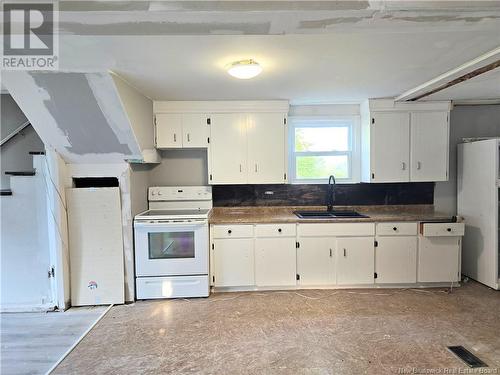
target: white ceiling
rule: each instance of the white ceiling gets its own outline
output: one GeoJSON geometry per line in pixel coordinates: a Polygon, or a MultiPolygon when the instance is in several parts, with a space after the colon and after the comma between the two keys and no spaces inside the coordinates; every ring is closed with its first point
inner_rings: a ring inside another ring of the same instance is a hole
{"type": "MultiPolygon", "coordinates": [[[[367,98],[396,96],[482,54],[500,46],[500,1],[212,1],[153,1],[135,2],[91,1],[60,1],[60,69],[70,72],[98,72],[113,70],[152,99],[167,100],[265,99],[287,99],[296,104],[358,102],[367,98]],[[223,67],[234,60],[253,58],[263,65],[264,72],[254,80],[241,81],[227,75],[223,67]]],[[[454,95],[473,98],[500,94],[488,79],[478,84],[464,83],[462,89],[447,90],[449,100],[454,95]]]]}

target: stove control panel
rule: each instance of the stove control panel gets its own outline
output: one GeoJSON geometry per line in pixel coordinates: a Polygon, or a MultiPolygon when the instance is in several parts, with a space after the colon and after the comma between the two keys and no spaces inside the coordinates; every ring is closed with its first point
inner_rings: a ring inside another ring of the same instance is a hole
{"type": "Polygon", "coordinates": [[[148,192],[148,201],[187,201],[208,200],[212,200],[212,186],[178,186],[176,187],[171,186],[167,187],[149,187],[148,192]]]}

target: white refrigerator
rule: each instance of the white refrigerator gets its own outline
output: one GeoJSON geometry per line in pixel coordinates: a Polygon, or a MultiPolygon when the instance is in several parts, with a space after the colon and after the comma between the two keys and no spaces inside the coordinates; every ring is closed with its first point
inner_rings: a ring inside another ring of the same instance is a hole
{"type": "Polygon", "coordinates": [[[462,261],[462,273],[467,276],[497,290],[500,289],[499,274],[499,224],[500,168],[499,152],[500,144],[500,138],[491,139],[458,144],[458,179],[457,183],[458,205],[458,214],[465,219],[466,228],[463,240],[462,261]]]}

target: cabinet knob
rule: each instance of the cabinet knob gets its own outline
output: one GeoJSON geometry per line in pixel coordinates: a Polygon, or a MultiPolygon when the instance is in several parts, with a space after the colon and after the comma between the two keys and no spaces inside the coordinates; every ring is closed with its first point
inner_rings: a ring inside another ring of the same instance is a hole
{"type": "Polygon", "coordinates": [[[451,228],[447,228],[447,231],[450,232],[453,230],[451,228]]]}
{"type": "Polygon", "coordinates": [[[279,227],[278,232],[281,233],[282,231],[281,227],[280,229],[279,227]]]}
{"type": "Polygon", "coordinates": [[[396,231],[397,231],[397,227],[393,227],[393,230],[396,231]]]}
{"type": "Polygon", "coordinates": [[[230,228],[228,231],[228,234],[231,234],[232,232],[232,230],[230,228]]]}

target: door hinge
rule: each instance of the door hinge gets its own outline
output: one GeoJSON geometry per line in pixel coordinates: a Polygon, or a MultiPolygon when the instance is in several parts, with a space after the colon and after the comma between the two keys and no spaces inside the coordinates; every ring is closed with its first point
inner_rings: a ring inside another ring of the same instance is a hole
{"type": "Polygon", "coordinates": [[[300,248],[300,243],[298,242],[296,242],[296,248],[300,248]]]}
{"type": "Polygon", "coordinates": [[[300,275],[298,274],[296,274],[296,280],[300,280],[300,275]]]}
{"type": "Polygon", "coordinates": [[[48,274],[48,278],[54,278],[55,276],[55,267],[53,266],[49,269],[48,274]]]}
{"type": "Polygon", "coordinates": [[[374,243],[374,247],[378,247],[378,241],[375,240],[374,243]]]}
{"type": "Polygon", "coordinates": [[[212,250],[214,250],[214,244],[212,242],[212,250]]]}
{"type": "Polygon", "coordinates": [[[210,143],[210,137],[207,138],[207,143],[210,143]]]}
{"type": "Polygon", "coordinates": [[[378,274],[375,272],[374,274],[374,278],[377,279],[378,278],[378,274]]]}
{"type": "Polygon", "coordinates": [[[371,174],[373,180],[375,177],[374,173],[371,174]]]}
{"type": "Polygon", "coordinates": [[[210,179],[212,182],[212,174],[210,174],[210,179]]]}
{"type": "Polygon", "coordinates": [[[373,124],[375,123],[375,119],[373,117],[371,120],[372,125],[373,124]]]}
{"type": "Polygon", "coordinates": [[[211,120],[212,119],[208,118],[206,120],[207,125],[211,125],[211,120]]]}
{"type": "Polygon", "coordinates": [[[287,122],[287,119],[285,117],[284,119],[284,123],[286,126],[287,122]]]}
{"type": "Polygon", "coordinates": [[[212,281],[215,282],[215,276],[212,276],[212,281]]]}
{"type": "Polygon", "coordinates": [[[287,176],[285,172],[284,174],[284,180],[288,179],[287,178],[287,176]]]}

